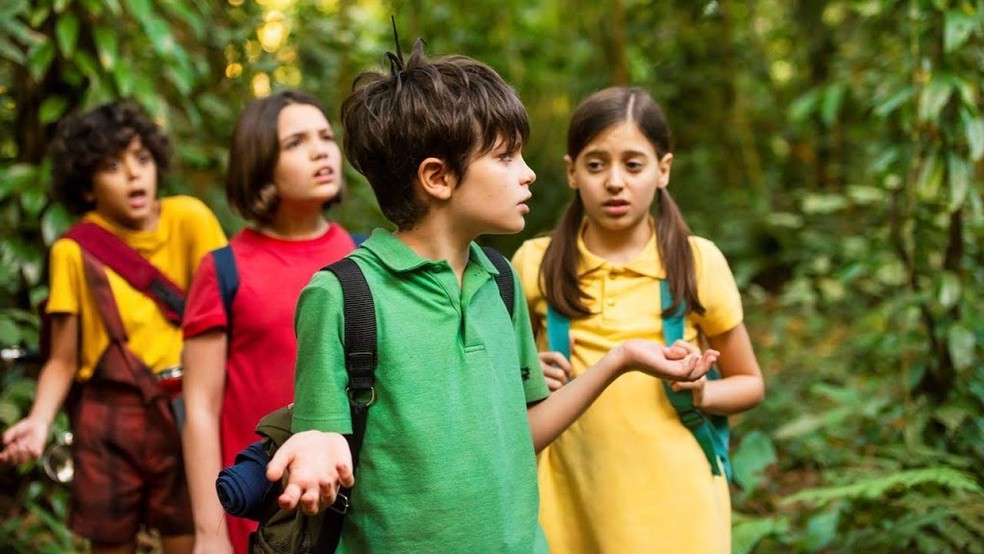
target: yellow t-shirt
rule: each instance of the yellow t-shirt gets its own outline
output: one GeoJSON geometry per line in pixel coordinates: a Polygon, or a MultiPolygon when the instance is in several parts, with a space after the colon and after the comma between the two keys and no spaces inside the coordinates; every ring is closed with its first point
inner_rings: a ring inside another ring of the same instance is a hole
{"type": "MultiPolygon", "coordinates": [[[[730,550],[730,500],[726,479],[713,476],[709,465],[693,435],[684,427],[666,396],[660,381],[635,371],[618,378],[577,421],[537,458],[541,500],[540,517],[552,553],[609,553],[644,552],[728,554],[730,550]]],[[[618,267],[591,253],[579,238],[580,263],[577,271],[583,289],[593,298],[587,303],[593,315],[570,323],[575,343],[571,358],[574,375],[578,376],[620,342],[634,337],[663,342],[659,279],[665,276],[653,236],[646,248],[631,262],[618,267]]],[[[710,241],[693,236],[690,241],[695,255],[698,295],[706,309],[705,315],[689,314],[685,327],[685,339],[695,343],[699,334],[712,337],[740,325],[743,317],[739,292],[724,256],[710,241]]],[[[513,260],[529,305],[540,350],[546,350],[545,326],[547,303],[538,286],[539,267],[550,238],[527,240],[516,253],[513,260]]]]}
{"type": "MultiPolygon", "coordinates": [[[[213,213],[198,199],[186,196],[175,196],[161,199],[160,218],[156,229],[148,231],[134,231],[121,228],[94,212],[87,213],[83,218],[113,232],[158,268],[178,286],[186,291],[201,259],[208,252],[225,244],[225,235],[213,213]]],[[[78,380],[83,382],[89,378],[109,342],[109,338],[84,275],[80,246],[72,240],[63,238],[55,241],[50,254],[50,295],[47,306],[47,313],[65,313],[79,316],[80,338],[78,380]]],[[[106,273],[127,334],[129,347],[147,366],[156,372],[180,363],[182,340],[181,329],[168,322],[155,302],[143,293],[133,288],[119,275],[107,268],[106,273]]]]}

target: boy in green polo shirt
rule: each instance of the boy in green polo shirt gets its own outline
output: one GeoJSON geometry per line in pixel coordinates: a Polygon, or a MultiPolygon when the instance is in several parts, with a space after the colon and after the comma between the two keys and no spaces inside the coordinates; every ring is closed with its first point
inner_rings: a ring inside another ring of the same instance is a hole
{"type": "MultiPolygon", "coordinates": [[[[527,113],[514,92],[490,67],[466,57],[452,56],[428,61],[418,40],[406,64],[394,55],[390,74],[365,72],[341,107],[347,158],[369,180],[384,214],[398,228],[394,233],[378,230],[350,256],[364,272],[373,296],[378,324],[375,402],[369,412],[359,469],[359,485],[353,489],[338,552],[546,552],[547,546],[537,521],[538,502],[535,454],[557,437],[617,376],[638,369],[662,378],[691,381],[703,375],[716,359],[716,351],[684,358],[685,352],[638,339],[621,344],[581,377],[548,397],[523,295],[516,293],[513,319],[503,305],[494,277],[498,272],[474,241],[481,234],[517,233],[524,228],[534,175],[520,153],[529,133],[527,113]]],[[[343,435],[352,432],[343,346],[344,334],[341,287],[332,272],[317,273],[299,297],[295,318],[298,347],[292,436],[268,465],[268,479],[288,478],[280,506],[313,514],[334,501],[337,485],[354,485],[350,453],[343,435]]]]}

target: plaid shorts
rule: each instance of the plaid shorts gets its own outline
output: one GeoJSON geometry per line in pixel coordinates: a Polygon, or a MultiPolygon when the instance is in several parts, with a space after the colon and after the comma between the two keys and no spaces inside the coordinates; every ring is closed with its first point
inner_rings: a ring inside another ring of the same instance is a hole
{"type": "Polygon", "coordinates": [[[74,476],[71,488],[71,506],[69,524],[74,531],[98,544],[120,544],[134,541],[141,524],[158,531],[164,536],[193,534],[194,528],[182,457],[181,446],[175,429],[161,429],[161,418],[155,418],[135,388],[94,386],[76,408],[72,420],[74,476]]]}

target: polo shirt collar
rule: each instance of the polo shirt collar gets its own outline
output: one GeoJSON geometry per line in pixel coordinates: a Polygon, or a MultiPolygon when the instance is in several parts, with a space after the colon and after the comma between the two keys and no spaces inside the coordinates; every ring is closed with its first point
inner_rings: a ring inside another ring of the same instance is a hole
{"type": "MultiPolygon", "coordinates": [[[[384,229],[375,229],[362,246],[373,253],[381,263],[394,272],[399,273],[412,271],[424,266],[431,266],[435,261],[422,257],[416,253],[389,231],[384,229]]],[[[492,275],[498,275],[498,271],[482,250],[476,243],[472,242],[469,247],[470,255],[470,260],[478,264],[483,270],[492,275]]]]}
{"type": "Polygon", "coordinates": [[[582,222],[578,235],[577,246],[579,252],[578,275],[580,277],[598,270],[610,270],[616,267],[623,270],[658,279],[665,279],[665,272],[658,254],[656,243],[656,234],[653,219],[649,218],[648,222],[651,230],[651,236],[646,245],[636,257],[622,266],[616,266],[607,260],[591,252],[586,246],[584,240],[584,233],[587,221],[586,217],[582,222]]]}

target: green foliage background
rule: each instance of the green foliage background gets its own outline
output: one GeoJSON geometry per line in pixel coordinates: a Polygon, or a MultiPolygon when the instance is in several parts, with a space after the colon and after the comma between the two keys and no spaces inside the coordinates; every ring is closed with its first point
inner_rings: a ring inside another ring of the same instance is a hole
{"type": "MultiPolygon", "coordinates": [[[[46,293],[46,248],[71,220],[45,196],[49,173],[44,146],[61,116],[119,96],[135,97],[168,129],[177,144],[177,166],[166,182],[169,192],[188,192],[206,199],[231,233],[242,224],[225,207],[221,185],[227,141],[239,109],[257,94],[284,86],[299,86],[337,108],[357,72],[377,67],[392,42],[388,16],[395,13],[405,48],[420,35],[432,54],[462,53],[488,62],[516,87],[530,112],[533,136],[524,153],[538,175],[528,229],[522,235],[487,239],[508,253],[524,238],[548,230],[570,196],[562,166],[567,116],[588,93],[612,84],[644,85],[664,105],[677,138],[672,191],[695,231],[716,241],[728,256],[743,289],[746,317],[767,380],[765,405],[734,419],[737,480],[733,495],[735,552],[984,552],[984,492],[980,468],[984,457],[984,309],[982,174],[984,170],[984,4],[979,0],[769,0],[737,1],[567,0],[520,1],[252,0],[197,2],[190,0],[6,0],[0,11],[0,346],[34,347],[38,338],[34,306],[46,293]]],[[[65,495],[30,467],[0,469],[0,542],[16,552],[84,550],[64,529],[65,495]]],[[[8,361],[0,384],[0,424],[7,426],[23,414],[31,399],[31,368],[8,361]]],[[[356,231],[384,224],[361,177],[349,170],[349,201],[332,215],[356,231]]]]}

